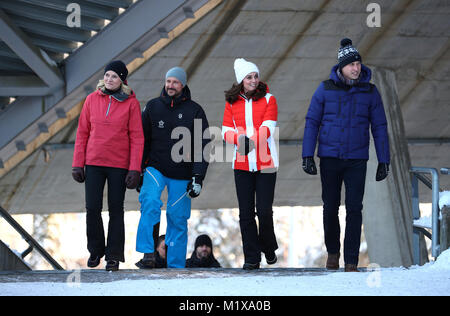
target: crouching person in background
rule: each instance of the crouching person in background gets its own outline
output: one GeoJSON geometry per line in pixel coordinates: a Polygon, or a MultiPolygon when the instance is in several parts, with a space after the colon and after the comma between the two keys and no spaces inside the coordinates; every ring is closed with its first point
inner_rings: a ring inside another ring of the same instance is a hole
{"type": "Polygon", "coordinates": [[[186,268],[220,268],[221,266],[214,256],[213,251],[213,247],[211,238],[208,235],[204,234],[197,237],[195,243],[194,250],[190,258],[186,262],[186,268]]]}

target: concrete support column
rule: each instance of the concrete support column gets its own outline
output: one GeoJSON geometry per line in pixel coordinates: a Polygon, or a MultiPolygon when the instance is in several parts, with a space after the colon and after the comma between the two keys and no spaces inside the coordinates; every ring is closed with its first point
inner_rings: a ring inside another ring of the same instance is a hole
{"type": "Polygon", "coordinates": [[[375,181],[376,172],[378,164],[373,138],[371,138],[370,159],[368,163],[363,212],[363,219],[364,231],[367,242],[368,252],[370,261],[383,267],[398,266],[408,267],[413,263],[412,240],[412,222],[411,181],[409,170],[411,165],[407,142],[405,136],[402,114],[398,98],[394,71],[372,67],[372,81],[377,87],[382,97],[388,122],[388,128],[391,156],[390,174],[386,179],[380,182],[375,181]]]}

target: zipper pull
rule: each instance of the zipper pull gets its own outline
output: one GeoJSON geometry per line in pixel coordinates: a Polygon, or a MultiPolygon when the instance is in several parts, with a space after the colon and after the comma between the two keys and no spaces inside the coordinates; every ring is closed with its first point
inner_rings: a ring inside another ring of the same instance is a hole
{"type": "Polygon", "coordinates": [[[106,117],[108,117],[109,113],[112,100],[111,98],[112,98],[111,94],[109,97],[109,102],[106,114],[106,117]]]}

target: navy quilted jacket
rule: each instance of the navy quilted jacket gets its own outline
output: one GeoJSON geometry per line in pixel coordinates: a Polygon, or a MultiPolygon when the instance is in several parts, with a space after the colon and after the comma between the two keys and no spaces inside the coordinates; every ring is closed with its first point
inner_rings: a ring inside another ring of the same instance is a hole
{"type": "Polygon", "coordinates": [[[341,82],[336,73],[338,65],[332,68],[330,79],[320,84],[313,96],[307,113],[304,133],[302,157],[310,157],[314,156],[317,140],[319,144],[318,151],[318,157],[332,157],[342,159],[369,159],[369,144],[370,140],[369,131],[369,126],[374,140],[378,161],[382,163],[390,163],[389,141],[387,131],[387,122],[381,97],[375,85],[369,83],[371,78],[371,69],[361,64],[361,74],[359,83],[354,86],[348,86],[341,82]]]}

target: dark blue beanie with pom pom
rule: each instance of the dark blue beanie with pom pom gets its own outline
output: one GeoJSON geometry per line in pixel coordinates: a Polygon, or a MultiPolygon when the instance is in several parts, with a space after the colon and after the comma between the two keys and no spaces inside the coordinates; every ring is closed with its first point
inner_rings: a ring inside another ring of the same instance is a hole
{"type": "Polygon", "coordinates": [[[340,41],[341,46],[339,50],[338,55],[339,69],[341,69],[347,65],[355,61],[362,61],[362,59],[359,53],[356,48],[352,45],[352,40],[347,38],[345,38],[340,41]]]}

